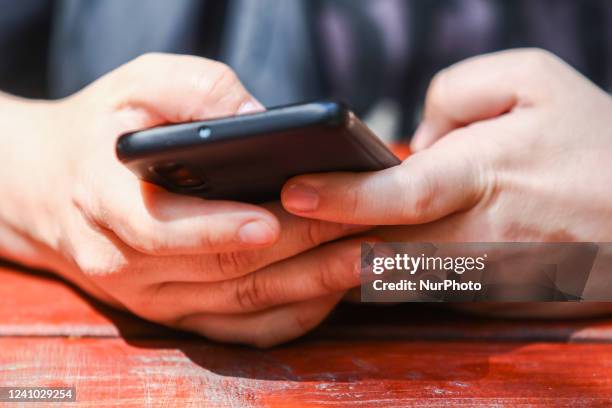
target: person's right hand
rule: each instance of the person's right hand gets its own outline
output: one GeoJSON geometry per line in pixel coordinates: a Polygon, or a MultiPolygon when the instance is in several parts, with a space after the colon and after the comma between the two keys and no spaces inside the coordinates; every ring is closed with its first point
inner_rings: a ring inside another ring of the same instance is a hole
{"type": "MultiPolygon", "coordinates": [[[[519,49],[478,56],[458,63],[438,73],[432,82],[425,101],[423,120],[410,145],[414,153],[400,165],[377,172],[302,175],[288,181],[283,190],[282,202],[290,212],[310,218],[338,222],[387,226],[374,232],[384,241],[396,242],[610,242],[612,238],[612,170],[612,97],[557,57],[543,50],[519,49]]],[[[609,304],[533,305],[467,303],[455,306],[502,315],[542,317],[563,315],[569,317],[609,313],[612,309],[609,304]]],[[[592,287],[595,279],[592,274],[588,280],[592,287]]]]}
{"type": "Polygon", "coordinates": [[[139,180],[115,159],[115,142],[121,133],[167,123],[199,120],[262,109],[226,65],[196,57],[156,54],[143,56],[115,70],[78,93],[58,102],[37,102],[6,98],[0,102],[4,138],[0,156],[3,168],[18,170],[0,174],[0,254],[30,265],[52,269],[104,301],[129,310],[149,320],[199,333],[212,339],[266,346],[297,337],[318,324],[341,298],[344,291],[359,284],[359,256],[357,242],[348,240],[317,246],[360,231],[361,227],[304,219],[287,214],[276,202],[263,207],[235,202],[211,201],[173,194],[139,180]]]}

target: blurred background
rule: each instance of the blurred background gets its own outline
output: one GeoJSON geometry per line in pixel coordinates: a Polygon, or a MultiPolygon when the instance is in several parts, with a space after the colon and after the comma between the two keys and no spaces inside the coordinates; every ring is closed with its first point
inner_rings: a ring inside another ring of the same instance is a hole
{"type": "Polygon", "coordinates": [[[105,73],[146,52],[157,51],[198,55],[223,61],[234,69],[250,91],[267,106],[331,97],[345,101],[387,140],[410,136],[417,122],[426,88],[435,72],[464,58],[497,50],[519,47],[539,47],[552,51],[609,92],[612,88],[612,1],[606,0],[162,0],[0,0],[0,90],[17,95],[38,98],[59,98],[77,91],[105,73]]]}

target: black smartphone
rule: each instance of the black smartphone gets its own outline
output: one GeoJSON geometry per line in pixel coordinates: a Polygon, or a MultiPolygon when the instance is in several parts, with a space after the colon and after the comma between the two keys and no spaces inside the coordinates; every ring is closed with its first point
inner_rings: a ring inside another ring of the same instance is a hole
{"type": "Polygon", "coordinates": [[[342,103],[324,101],[271,108],[264,112],[158,127],[125,134],[118,139],[116,150],[119,160],[141,179],[161,186],[173,192],[207,198],[259,203],[278,199],[283,185],[292,176],[311,173],[345,171],[354,172],[379,170],[399,164],[400,160],[342,103]]]}

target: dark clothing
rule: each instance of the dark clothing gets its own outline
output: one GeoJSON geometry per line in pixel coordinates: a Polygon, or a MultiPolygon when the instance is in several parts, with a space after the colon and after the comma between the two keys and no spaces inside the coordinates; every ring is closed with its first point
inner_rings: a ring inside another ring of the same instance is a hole
{"type": "Polygon", "coordinates": [[[551,50],[607,90],[612,89],[612,0],[216,0],[0,0],[0,90],[25,96],[55,98],[71,94],[107,72],[145,52],[154,51],[193,54],[221,60],[233,67],[249,90],[267,106],[327,97],[343,99],[363,114],[380,99],[392,101],[398,108],[402,121],[397,133],[409,133],[430,78],[437,70],[470,56],[501,49],[525,46],[535,46],[551,50]]]}

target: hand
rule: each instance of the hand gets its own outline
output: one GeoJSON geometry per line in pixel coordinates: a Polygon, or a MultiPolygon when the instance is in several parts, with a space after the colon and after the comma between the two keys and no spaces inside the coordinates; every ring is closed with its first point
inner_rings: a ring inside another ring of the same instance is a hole
{"type": "Polygon", "coordinates": [[[612,237],[612,170],[612,99],[554,56],[538,50],[519,50],[498,53],[467,60],[443,71],[434,79],[427,96],[424,119],[415,136],[413,147],[417,152],[397,167],[373,173],[345,173],[299,176],[288,181],[282,192],[282,204],[291,213],[309,218],[357,224],[402,225],[430,224],[405,229],[406,237],[415,240],[492,241],[610,241],[612,237]]]}
{"type": "Polygon", "coordinates": [[[115,159],[115,141],[121,133],[167,123],[198,120],[262,109],[226,65],[196,57],[155,54],[143,56],[108,74],[77,94],[58,102],[35,102],[5,97],[0,104],[0,113],[4,127],[0,161],[5,169],[0,177],[0,254],[32,266],[52,269],[100,299],[154,321],[200,333],[213,339],[266,346],[296,337],[318,324],[341,298],[345,290],[358,285],[358,243],[348,240],[315,247],[362,230],[362,227],[307,220],[289,215],[276,203],[263,207],[233,202],[211,201],[177,195],[140,181],[115,159]]]}
{"type": "Polygon", "coordinates": [[[380,229],[379,233],[387,240],[424,242],[441,241],[475,242],[510,241],[612,241],[612,98],[553,55],[540,50],[514,50],[469,59],[439,73],[433,81],[427,95],[423,120],[411,145],[416,153],[396,167],[373,173],[357,174],[345,173],[296,177],[285,185],[282,195],[283,206],[290,212],[305,217],[336,222],[404,226],[380,229]]]}

